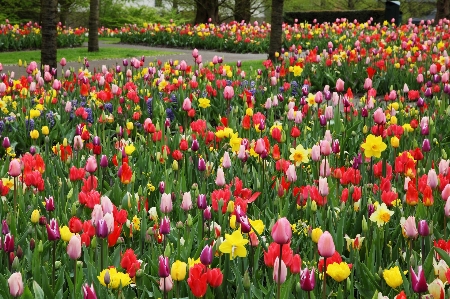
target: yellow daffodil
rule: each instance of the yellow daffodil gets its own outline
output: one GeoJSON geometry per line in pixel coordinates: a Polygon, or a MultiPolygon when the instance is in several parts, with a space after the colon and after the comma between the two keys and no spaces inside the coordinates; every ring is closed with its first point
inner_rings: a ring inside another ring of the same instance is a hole
{"type": "Polygon", "coordinates": [[[132,155],[132,154],[135,150],[135,146],[132,144],[128,145],[126,145],[125,148],[125,152],[128,156],[132,155]]]}
{"type": "Polygon", "coordinates": [[[396,266],[389,269],[384,270],[383,273],[383,277],[386,282],[390,287],[395,289],[396,288],[400,286],[403,282],[402,276],[400,270],[398,266],[396,266]]]}
{"type": "Polygon", "coordinates": [[[140,230],[140,218],[139,218],[135,215],[132,220],[133,228],[138,231],[140,230]]]}
{"type": "Polygon", "coordinates": [[[373,157],[380,158],[381,156],[381,152],[383,152],[387,147],[387,145],[382,141],[382,137],[380,136],[375,136],[371,134],[369,134],[366,139],[366,141],[360,146],[364,149],[364,153],[365,157],[373,157]]]}
{"type": "Polygon", "coordinates": [[[219,250],[223,253],[229,253],[230,255],[230,259],[233,259],[238,256],[241,257],[246,257],[247,253],[247,250],[245,246],[249,241],[243,238],[242,234],[239,230],[235,230],[232,235],[226,234],[225,235],[225,241],[219,246],[219,250]]]}
{"type": "Polygon", "coordinates": [[[264,225],[263,221],[258,219],[259,220],[253,220],[249,219],[249,221],[252,227],[252,230],[250,231],[256,231],[260,236],[263,233],[264,229],[264,225]]]}
{"type": "Polygon", "coordinates": [[[391,216],[394,214],[394,211],[390,211],[387,207],[385,203],[382,203],[382,204],[378,206],[375,212],[370,216],[370,220],[378,225],[378,227],[382,226],[389,221],[391,216]]]}
{"type": "Polygon", "coordinates": [[[300,143],[295,149],[293,148],[290,149],[291,154],[289,157],[290,160],[294,161],[296,166],[298,166],[302,163],[307,163],[309,162],[308,155],[308,151],[304,149],[302,145],[300,143]]]}

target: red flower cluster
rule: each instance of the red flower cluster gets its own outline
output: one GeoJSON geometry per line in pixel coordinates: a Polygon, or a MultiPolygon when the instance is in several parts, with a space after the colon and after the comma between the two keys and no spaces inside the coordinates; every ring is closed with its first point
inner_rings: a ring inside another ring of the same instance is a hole
{"type": "Polygon", "coordinates": [[[189,271],[189,276],[187,280],[189,286],[192,292],[195,297],[202,297],[206,294],[208,283],[209,286],[214,288],[218,287],[222,284],[223,280],[223,275],[220,268],[210,269],[200,263],[194,265],[189,271]]]}
{"type": "Polygon", "coordinates": [[[126,270],[126,271],[132,279],[136,274],[136,271],[141,268],[140,267],[141,263],[138,261],[133,249],[127,249],[124,254],[123,253],[122,259],[120,264],[122,268],[126,270]]]}

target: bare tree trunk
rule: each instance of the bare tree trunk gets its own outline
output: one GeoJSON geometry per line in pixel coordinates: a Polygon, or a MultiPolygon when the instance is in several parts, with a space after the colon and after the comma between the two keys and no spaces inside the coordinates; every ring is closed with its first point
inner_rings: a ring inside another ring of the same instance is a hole
{"type": "Polygon", "coordinates": [[[219,7],[218,0],[195,0],[196,6],[196,15],[194,23],[196,24],[205,23],[209,22],[209,18],[211,23],[218,23],[219,21],[219,16],[218,9],[219,7]]]}
{"type": "Polygon", "coordinates": [[[173,0],[172,5],[172,9],[176,11],[177,13],[178,11],[178,0],[173,0]]]}
{"type": "Polygon", "coordinates": [[[99,50],[98,30],[99,24],[99,0],[90,0],[90,4],[89,25],[89,31],[88,48],[88,52],[98,52],[99,50]]]}
{"type": "Polygon", "coordinates": [[[44,65],[48,65],[52,68],[57,68],[57,0],[41,0],[41,16],[42,34],[41,57],[41,69],[44,65]]]}
{"type": "Polygon", "coordinates": [[[251,22],[250,21],[251,15],[251,0],[235,0],[234,15],[234,19],[238,22],[242,21],[243,20],[247,23],[251,22]]]}
{"type": "Polygon", "coordinates": [[[355,1],[353,0],[348,0],[348,9],[350,10],[354,10],[355,8],[355,1]]]}
{"type": "Polygon", "coordinates": [[[272,0],[271,26],[271,29],[268,56],[274,62],[276,58],[274,53],[281,50],[282,41],[282,37],[283,11],[284,0],[272,0]]]}
{"type": "Polygon", "coordinates": [[[437,10],[437,11],[435,19],[437,21],[441,19],[446,18],[448,19],[450,16],[450,0],[437,0],[436,6],[437,10]]]}

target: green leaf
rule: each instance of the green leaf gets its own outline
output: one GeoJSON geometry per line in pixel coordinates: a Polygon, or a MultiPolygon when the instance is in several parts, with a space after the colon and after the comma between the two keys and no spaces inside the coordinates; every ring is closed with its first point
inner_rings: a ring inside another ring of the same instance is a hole
{"type": "Polygon", "coordinates": [[[42,299],[46,298],[42,289],[36,281],[33,281],[33,289],[35,297],[35,299],[42,299]]]}

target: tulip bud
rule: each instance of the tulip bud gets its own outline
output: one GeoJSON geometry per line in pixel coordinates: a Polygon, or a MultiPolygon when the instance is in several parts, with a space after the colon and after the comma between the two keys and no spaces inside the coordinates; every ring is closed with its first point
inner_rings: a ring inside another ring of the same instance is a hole
{"type": "Polygon", "coordinates": [[[248,271],[245,271],[243,279],[243,285],[245,290],[249,290],[251,286],[251,283],[248,271]]]}

